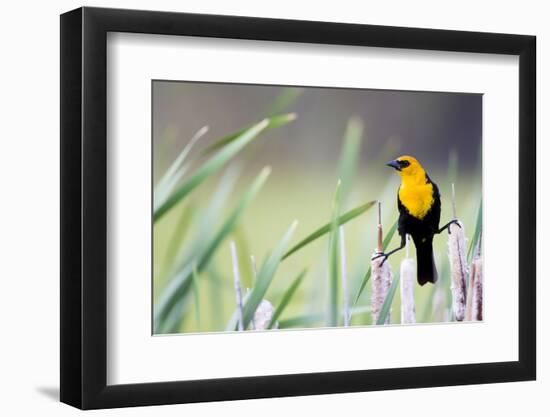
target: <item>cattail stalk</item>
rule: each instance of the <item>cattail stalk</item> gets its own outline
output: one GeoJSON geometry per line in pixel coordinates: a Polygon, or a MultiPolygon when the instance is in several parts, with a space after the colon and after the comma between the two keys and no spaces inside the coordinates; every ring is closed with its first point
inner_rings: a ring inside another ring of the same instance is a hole
{"type": "Polygon", "coordinates": [[[235,242],[231,240],[230,245],[232,258],[234,281],[234,288],[235,292],[236,302],[238,313],[238,330],[243,332],[244,328],[243,323],[244,323],[243,314],[243,309],[242,296],[240,284],[240,278],[238,264],[237,252],[235,242]]]}
{"type": "Polygon", "coordinates": [[[347,327],[350,325],[351,317],[349,305],[348,281],[347,272],[347,265],[345,245],[345,238],[344,229],[341,225],[339,229],[340,239],[340,251],[341,273],[342,282],[343,298],[343,304],[344,326],[347,327]]]}
{"type": "Polygon", "coordinates": [[[406,324],[411,324],[416,323],[416,315],[414,297],[415,271],[415,263],[413,259],[409,257],[409,237],[407,234],[406,241],[406,258],[402,260],[400,268],[400,283],[401,305],[401,323],[406,324]]]}
{"type": "Polygon", "coordinates": [[[455,194],[455,184],[453,183],[451,184],[452,190],[452,207],[453,219],[457,219],[456,203],[455,194]]]}
{"type": "MultiPolygon", "coordinates": [[[[449,228],[450,232],[448,242],[451,279],[451,287],[453,306],[453,310],[454,316],[457,321],[463,321],[465,317],[467,294],[466,282],[468,271],[466,259],[466,242],[463,225],[451,224],[449,228]]],[[[454,184],[452,184],[452,190],[453,214],[456,220],[456,210],[454,188],[454,184]]]]}
{"type": "MultiPolygon", "coordinates": [[[[372,323],[377,323],[380,312],[392,282],[392,274],[389,262],[384,262],[384,257],[380,257],[371,260],[371,276],[372,296],[371,300],[372,318],[372,323]]],[[[381,203],[378,201],[378,240],[375,255],[383,253],[381,214],[381,203]]],[[[385,324],[389,324],[390,314],[388,314],[386,319],[385,324]]]]}
{"type": "Polygon", "coordinates": [[[377,236],[377,253],[382,253],[383,251],[383,232],[381,220],[382,216],[381,211],[381,202],[379,201],[377,202],[378,208],[378,215],[377,236]]]}
{"type": "Polygon", "coordinates": [[[478,249],[473,261],[470,270],[470,277],[468,299],[466,316],[466,320],[471,321],[483,321],[483,261],[480,255],[480,249],[481,245],[478,241],[478,249]]]}

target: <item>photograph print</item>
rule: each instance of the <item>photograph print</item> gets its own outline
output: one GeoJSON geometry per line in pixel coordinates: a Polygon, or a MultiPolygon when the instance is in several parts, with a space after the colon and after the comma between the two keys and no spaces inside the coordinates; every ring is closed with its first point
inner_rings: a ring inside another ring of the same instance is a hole
{"type": "Polygon", "coordinates": [[[153,335],[224,332],[277,331],[322,328],[443,323],[459,325],[483,320],[482,168],[482,94],[219,83],[152,80],[152,125],[153,335]]]}

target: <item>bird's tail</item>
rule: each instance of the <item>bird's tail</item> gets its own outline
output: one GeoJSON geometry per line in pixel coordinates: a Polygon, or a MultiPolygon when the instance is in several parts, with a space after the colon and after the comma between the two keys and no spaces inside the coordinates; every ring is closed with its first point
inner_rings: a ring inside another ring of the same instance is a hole
{"type": "Polygon", "coordinates": [[[417,260],[417,281],[422,286],[427,282],[435,283],[438,279],[438,275],[434,260],[433,249],[432,245],[433,237],[419,237],[421,238],[414,239],[416,248],[417,260]]]}

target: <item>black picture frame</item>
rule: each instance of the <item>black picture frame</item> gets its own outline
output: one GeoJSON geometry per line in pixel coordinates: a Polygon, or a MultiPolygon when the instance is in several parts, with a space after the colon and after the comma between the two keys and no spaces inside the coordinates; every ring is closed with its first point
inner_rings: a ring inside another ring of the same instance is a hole
{"type": "Polygon", "coordinates": [[[93,8],[84,7],[61,15],[61,304],[60,312],[61,328],[61,401],[82,409],[104,408],[320,394],[532,380],[536,378],[536,191],[536,38],[531,36],[349,24],[145,11],[93,8]],[[106,382],[107,368],[107,173],[106,48],[107,32],[120,32],[345,45],[517,55],[519,59],[519,331],[519,361],[506,362],[265,376],[108,386],[106,382]]]}

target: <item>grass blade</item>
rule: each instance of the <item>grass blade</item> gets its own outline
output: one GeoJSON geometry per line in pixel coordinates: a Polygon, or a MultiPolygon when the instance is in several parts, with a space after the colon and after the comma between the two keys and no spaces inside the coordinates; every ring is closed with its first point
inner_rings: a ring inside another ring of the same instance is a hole
{"type": "MultiPolygon", "coordinates": [[[[239,309],[234,309],[234,311],[230,319],[225,328],[225,331],[234,331],[239,329],[240,315],[239,309]]],[[[250,296],[250,292],[247,292],[243,297],[242,301],[243,305],[245,305],[250,296]]]]}
{"type": "MultiPolygon", "coordinates": [[[[217,141],[203,150],[202,155],[208,155],[214,151],[224,147],[230,144],[235,141],[237,141],[240,136],[250,129],[250,126],[235,133],[229,135],[217,141]]],[[[267,122],[265,129],[271,129],[281,127],[295,120],[297,116],[295,113],[290,113],[288,114],[273,116],[267,119],[265,119],[267,122]]]]}
{"type": "Polygon", "coordinates": [[[243,322],[243,306],[240,279],[238,261],[236,245],[234,241],[231,241],[230,244],[232,261],[234,280],[234,287],[236,304],[238,312],[238,331],[244,331],[243,322]]]}
{"type": "Polygon", "coordinates": [[[351,318],[349,307],[348,275],[347,272],[347,261],[346,257],[345,238],[344,227],[340,225],[339,230],[340,261],[342,283],[343,301],[343,316],[344,326],[347,327],[349,326],[351,318]]]}
{"type": "Polygon", "coordinates": [[[339,179],[333,202],[332,214],[329,237],[328,271],[329,283],[327,317],[327,325],[332,327],[338,325],[339,299],[339,245],[338,220],[341,208],[344,204],[353,179],[356,168],[359,151],[362,132],[362,124],[360,120],[356,118],[351,118],[348,122],[344,138],[344,142],[339,164],[339,179]]]}
{"type": "Polygon", "coordinates": [[[299,327],[304,328],[312,325],[317,323],[321,323],[326,316],[323,314],[308,314],[310,315],[305,315],[279,321],[279,329],[295,328],[299,327]]]}
{"type": "Polygon", "coordinates": [[[205,269],[208,294],[207,293],[208,300],[207,305],[208,309],[209,325],[215,329],[221,329],[225,324],[225,320],[219,311],[225,311],[226,301],[224,297],[224,293],[225,289],[223,285],[227,285],[227,279],[221,277],[215,262],[213,261],[205,269]]]}
{"type": "MultiPolygon", "coordinates": [[[[302,327],[306,327],[315,324],[321,323],[326,316],[322,314],[309,314],[305,315],[293,317],[279,321],[279,329],[302,327]]],[[[360,307],[355,307],[351,309],[350,313],[354,318],[371,313],[371,309],[370,306],[364,306],[360,307]]]]}
{"type": "Polygon", "coordinates": [[[173,232],[171,235],[162,263],[162,265],[166,267],[160,270],[158,281],[163,282],[168,275],[176,260],[180,248],[180,244],[182,240],[182,236],[186,235],[195,213],[194,207],[185,207],[180,214],[173,232]]]}
{"type": "Polygon", "coordinates": [[[327,323],[326,321],[327,326],[332,327],[337,326],[338,322],[338,293],[339,271],[338,238],[338,216],[339,204],[341,200],[341,196],[342,186],[341,181],[338,181],[335,194],[333,201],[332,215],[332,219],[329,236],[328,257],[328,277],[329,281],[328,294],[327,323]]]}
{"type": "Polygon", "coordinates": [[[178,156],[173,162],[155,186],[154,191],[155,205],[160,204],[160,201],[167,198],[179,180],[180,180],[187,169],[183,164],[191,150],[198,140],[208,132],[208,126],[204,126],[198,131],[194,135],[178,156]]]}
{"type": "Polygon", "coordinates": [[[200,167],[196,171],[189,179],[183,183],[167,198],[158,206],[154,207],[153,222],[158,221],[162,216],[194,190],[198,186],[211,175],[223,167],[223,165],[238,153],[243,148],[260,134],[268,126],[269,121],[266,119],[250,128],[245,130],[242,134],[238,135],[234,141],[225,147],[212,157],[200,167]]]}
{"type": "Polygon", "coordinates": [[[276,309],[272,318],[268,326],[269,329],[271,329],[281,315],[284,310],[290,301],[292,297],[303,280],[307,272],[307,269],[304,269],[294,280],[290,286],[284,294],[276,309]]]}
{"type": "Polygon", "coordinates": [[[275,248],[266,259],[260,268],[256,280],[255,285],[250,292],[247,300],[244,304],[243,319],[243,324],[245,329],[248,327],[258,306],[263,299],[278,267],[282,259],[285,250],[297,226],[297,221],[293,222],[293,223],[275,248]]]}
{"type": "Polygon", "coordinates": [[[304,91],[304,88],[292,87],[288,87],[283,89],[281,93],[277,96],[271,105],[269,110],[266,116],[273,116],[279,114],[284,111],[300,97],[304,91]]]}
{"type": "Polygon", "coordinates": [[[251,290],[250,297],[244,308],[243,318],[245,327],[246,328],[250,322],[258,305],[262,300],[272,280],[288,244],[297,226],[297,221],[294,221],[277,246],[266,260],[258,272],[258,274],[254,288],[251,290]]]}
{"type": "Polygon", "coordinates": [[[376,324],[379,325],[385,324],[388,315],[391,309],[391,306],[400,280],[399,277],[394,277],[391,285],[383,304],[378,317],[376,324]]]}
{"type": "Polygon", "coordinates": [[[198,130],[181,152],[166,171],[159,181],[158,180],[157,186],[168,182],[170,178],[174,176],[180,170],[183,165],[183,163],[192,149],[196,142],[207,133],[209,129],[208,126],[204,126],[198,130]]]}
{"type": "Polygon", "coordinates": [[[196,229],[192,237],[197,244],[193,246],[195,252],[202,249],[218,223],[219,219],[223,217],[224,210],[226,209],[227,201],[234,191],[240,174],[240,167],[232,163],[222,174],[218,184],[212,194],[206,206],[201,208],[200,215],[194,224],[196,229]]]}
{"type": "Polygon", "coordinates": [[[200,330],[200,298],[198,278],[198,274],[196,265],[193,266],[192,275],[193,291],[195,311],[195,316],[197,325],[197,329],[200,330]]]}
{"type": "Polygon", "coordinates": [[[221,243],[231,232],[242,214],[258,193],[265,182],[270,172],[270,168],[266,167],[261,172],[250,187],[243,195],[236,206],[221,226],[213,238],[209,240],[205,247],[196,257],[193,264],[188,263],[181,268],[172,279],[163,292],[159,300],[155,305],[156,307],[154,317],[154,328],[159,329],[160,325],[180,299],[185,296],[189,289],[192,271],[192,264],[196,265],[198,272],[201,272],[208,264],[221,243]]]}
{"type": "Polygon", "coordinates": [[[482,211],[483,213],[482,207],[483,203],[481,199],[479,206],[477,214],[475,230],[470,241],[467,254],[468,264],[471,264],[473,256],[473,251],[476,247],[478,243],[480,237],[482,225],[482,211]]]}
{"type": "MultiPolygon", "coordinates": [[[[366,285],[370,279],[372,272],[370,265],[365,275],[355,298],[354,305],[356,305],[366,285]]],[[[383,251],[387,251],[386,250],[394,235],[397,229],[398,224],[396,220],[384,238],[383,243],[383,251]]]]}
{"type": "Polygon", "coordinates": [[[205,248],[219,223],[218,222],[222,217],[222,210],[225,209],[227,199],[231,194],[239,177],[240,168],[236,165],[232,163],[223,174],[206,207],[198,211],[196,218],[193,218],[193,233],[188,239],[193,242],[197,242],[192,245],[185,245],[189,248],[183,253],[180,249],[184,242],[182,240],[183,235],[175,236],[173,238],[179,242],[178,252],[174,255],[172,266],[167,272],[171,275],[187,263],[192,264],[197,257],[205,248]]]}
{"type": "Polygon", "coordinates": [[[242,224],[238,224],[235,228],[232,234],[232,239],[234,239],[236,245],[239,249],[237,253],[238,266],[240,273],[240,281],[243,288],[250,288],[253,286],[254,278],[254,274],[253,267],[248,256],[251,252],[249,243],[242,224]]]}
{"type": "MultiPolygon", "coordinates": [[[[282,259],[285,259],[296,252],[329,232],[331,228],[331,223],[327,223],[309,235],[289,250],[287,252],[282,259]]],[[[375,201],[371,201],[346,212],[337,218],[337,222],[338,226],[342,225],[364,213],[377,203],[375,201]]]]}
{"type": "Polygon", "coordinates": [[[355,117],[349,119],[346,129],[343,148],[339,163],[339,176],[342,188],[339,206],[343,205],[348,194],[355,173],[360,152],[361,138],[363,130],[363,125],[360,119],[355,117]]]}
{"type": "Polygon", "coordinates": [[[187,304],[187,301],[185,297],[180,300],[167,316],[161,324],[161,327],[155,329],[155,333],[160,334],[167,334],[178,333],[184,319],[183,315],[187,304]]]}

